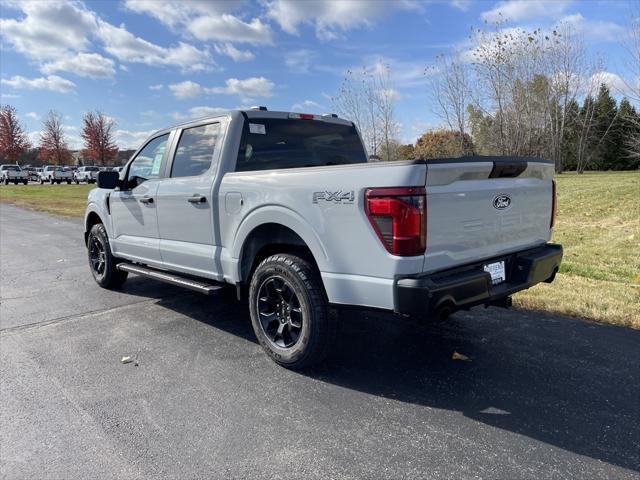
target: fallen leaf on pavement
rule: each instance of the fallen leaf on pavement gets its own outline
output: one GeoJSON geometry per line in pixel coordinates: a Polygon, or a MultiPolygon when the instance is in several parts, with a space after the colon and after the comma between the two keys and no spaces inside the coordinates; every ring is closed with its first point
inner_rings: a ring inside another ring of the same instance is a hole
{"type": "Polygon", "coordinates": [[[464,361],[471,362],[471,359],[465,355],[460,353],[456,351],[454,351],[452,355],[452,360],[459,360],[464,361]]]}

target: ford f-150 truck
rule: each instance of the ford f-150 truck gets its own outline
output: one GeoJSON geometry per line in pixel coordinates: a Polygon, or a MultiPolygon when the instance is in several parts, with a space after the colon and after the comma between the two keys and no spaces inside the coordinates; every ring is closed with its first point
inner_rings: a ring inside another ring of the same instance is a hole
{"type": "Polygon", "coordinates": [[[554,165],[546,160],[508,157],[469,157],[420,161],[369,162],[355,124],[333,116],[266,111],[266,108],[234,111],[160,130],[147,139],[121,172],[99,172],[97,189],[90,191],[84,222],[90,269],[99,286],[117,288],[133,273],[210,294],[227,284],[235,285],[239,296],[247,293],[253,330],[264,349],[277,363],[294,369],[320,361],[330,344],[335,307],[350,306],[385,310],[399,314],[443,319],[454,311],[478,305],[508,307],[512,293],[553,280],[562,259],[562,246],[550,243],[555,213],[554,165]]]}
{"type": "Polygon", "coordinates": [[[40,184],[45,184],[43,183],[48,182],[52,185],[55,183],[59,184],[64,181],[70,185],[73,177],[72,171],[61,166],[45,166],[40,173],[40,184]]]}
{"type": "Polygon", "coordinates": [[[82,166],[77,169],[73,174],[73,178],[76,184],[79,184],[80,182],[95,183],[100,169],[95,166],[82,166]]]}
{"type": "Polygon", "coordinates": [[[27,171],[21,169],[18,165],[12,164],[4,164],[0,166],[0,181],[6,185],[7,185],[11,182],[15,184],[22,183],[25,185],[27,185],[29,179],[29,175],[27,171]]]}

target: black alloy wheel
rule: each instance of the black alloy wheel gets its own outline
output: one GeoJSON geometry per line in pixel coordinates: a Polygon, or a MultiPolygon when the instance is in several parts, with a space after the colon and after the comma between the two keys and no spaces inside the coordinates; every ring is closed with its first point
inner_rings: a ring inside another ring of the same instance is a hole
{"type": "Polygon", "coordinates": [[[265,279],[259,288],[256,307],[259,315],[260,324],[265,335],[273,344],[281,348],[292,348],[299,339],[303,325],[304,319],[300,302],[291,285],[281,276],[274,275],[265,279]]]}
{"type": "Polygon", "coordinates": [[[91,236],[88,247],[90,264],[92,271],[97,278],[100,278],[104,276],[106,264],[106,251],[101,239],[96,236],[91,236]]]}

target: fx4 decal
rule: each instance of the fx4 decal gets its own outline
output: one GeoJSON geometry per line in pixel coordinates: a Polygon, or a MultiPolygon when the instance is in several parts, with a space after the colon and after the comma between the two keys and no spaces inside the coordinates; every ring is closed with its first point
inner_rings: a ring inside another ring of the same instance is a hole
{"type": "Polygon", "coordinates": [[[349,191],[343,191],[340,190],[336,191],[323,191],[313,192],[312,203],[317,204],[321,201],[334,203],[339,204],[352,204],[355,199],[355,194],[353,190],[349,191]]]}

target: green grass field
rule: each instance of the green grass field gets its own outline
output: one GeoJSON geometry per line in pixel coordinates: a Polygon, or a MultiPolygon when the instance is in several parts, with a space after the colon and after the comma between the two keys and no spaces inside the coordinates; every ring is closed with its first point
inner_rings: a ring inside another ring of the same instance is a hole
{"type": "Polygon", "coordinates": [[[515,303],[520,307],[556,312],[640,329],[640,172],[598,172],[579,175],[568,173],[557,176],[558,198],[558,213],[553,241],[564,245],[564,257],[559,274],[553,284],[542,284],[515,296],[515,303]]]}
{"type": "Polygon", "coordinates": [[[73,184],[70,185],[66,184],[55,185],[48,184],[40,185],[31,184],[27,185],[0,185],[0,202],[10,203],[18,206],[65,216],[72,217],[82,217],[85,210],[88,192],[96,186],[94,185],[81,184],[77,185],[73,184]]]}
{"type": "MultiPolygon", "coordinates": [[[[514,296],[515,304],[522,308],[555,312],[640,329],[640,172],[605,172],[607,173],[563,174],[557,177],[558,193],[558,213],[553,241],[563,244],[565,251],[562,267],[553,284],[542,284],[514,296]]],[[[79,217],[83,215],[87,194],[94,185],[7,185],[0,187],[0,201],[38,210],[66,216],[79,217]]]]}

